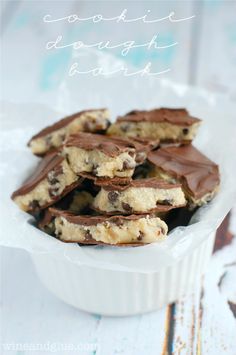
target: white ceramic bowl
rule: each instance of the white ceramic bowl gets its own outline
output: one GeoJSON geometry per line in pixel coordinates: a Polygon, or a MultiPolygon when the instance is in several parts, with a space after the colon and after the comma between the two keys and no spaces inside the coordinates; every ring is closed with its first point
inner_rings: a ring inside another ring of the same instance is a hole
{"type": "Polygon", "coordinates": [[[180,260],[172,265],[164,268],[157,272],[149,273],[117,271],[75,264],[66,259],[64,260],[51,253],[44,254],[32,254],[31,256],[39,276],[44,285],[59,298],[65,302],[79,309],[86,311],[103,315],[116,316],[120,316],[133,315],[153,311],[175,301],[182,295],[188,292],[199,281],[201,276],[206,270],[208,262],[211,256],[215,237],[215,233],[212,233],[199,245],[190,253],[180,260]]]}

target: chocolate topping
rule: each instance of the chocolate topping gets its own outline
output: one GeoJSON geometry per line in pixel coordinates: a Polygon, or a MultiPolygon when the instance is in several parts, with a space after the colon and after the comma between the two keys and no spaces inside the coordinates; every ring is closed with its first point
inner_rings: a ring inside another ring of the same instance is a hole
{"type": "Polygon", "coordinates": [[[151,178],[143,179],[132,180],[126,185],[119,184],[119,180],[117,177],[116,181],[113,181],[113,182],[109,179],[105,179],[96,181],[95,184],[100,186],[106,190],[109,191],[123,191],[127,189],[132,187],[136,188],[140,188],[144,187],[144,188],[165,189],[169,189],[181,187],[181,184],[173,184],[166,182],[163,180],[155,178],[151,178]]]}
{"type": "Polygon", "coordinates": [[[169,205],[165,204],[158,203],[155,208],[150,209],[145,212],[143,211],[137,211],[133,212],[131,208],[130,207],[126,209],[125,206],[122,205],[124,211],[116,211],[116,210],[108,212],[109,211],[100,210],[99,208],[95,208],[93,205],[92,208],[93,210],[100,214],[106,215],[107,216],[120,215],[120,213],[124,213],[122,214],[129,216],[130,213],[134,213],[137,215],[142,216],[145,214],[147,215],[159,212],[161,213],[170,212],[168,211],[178,208],[183,207],[186,205],[181,205],[175,206],[168,204],[169,205]]]}
{"type": "Polygon", "coordinates": [[[116,156],[121,154],[121,153],[126,151],[135,152],[135,145],[129,141],[115,137],[111,137],[102,135],[86,133],[79,133],[77,134],[71,135],[65,143],[65,147],[75,147],[87,150],[98,150],[109,156],[116,156]]]}
{"type": "Polygon", "coordinates": [[[146,138],[132,137],[128,137],[112,136],[108,136],[111,138],[126,142],[129,144],[130,143],[135,146],[135,148],[137,152],[144,151],[148,152],[158,147],[160,143],[160,141],[159,139],[155,139],[149,138],[151,139],[146,138]]]}
{"type": "Polygon", "coordinates": [[[53,208],[49,208],[51,214],[56,217],[61,217],[65,218],[68,222],[75,224],[87,226],[93,226],[98,224],[107,222],[112,223],[118,225],[122,225],[124,221],[138,220],[141,218],[147,218],[148,215],[142,214],[144,215],[134,215],[122,216],[120,215],[108,217],[109,216],[105,216],[99,215],[101,216],[81,215],[77,215],[70,213],[66,211],[60,210],[53,208]]]}
{"type": "Polygon", "coordinates": [[[128,113],[124,116],[120,117],[118,117],[117,122],[121,122],[125,121],[132,122],[139,122],[143,121],[150,122],[169,122],[167,123],[183,126],[190,126],[195,123],[201,121],[200,119],[190,116],[187,110],[182,108],[176,109],[165,108],[161,108],[159,109],[155,109],[148,111],[143,111],[135,110],[128,113]]]}
{"type": "Polygon", "coordinates": [[[191,145],[184,145],[186,146],[174,147],[176,146],[163,148],[148,154],[148,160],[160,169],[183,183],[183,188],[196,198],[200,198],[212,191],[219,185],[220,179],[218,166],[210,160],[194,147],[191,145]]]}
{"type": "Polygon", "coordinates": [[[67,126],[69,124],[74,120],[78,118],[85,113],[88,113],[96,111],[104,111],[107,109],[92,109],[90,110],[86,110],[73,114],[62,119],[52,125],[49,126],[40,131],[40,132],[32,137],[28,144],[33,140],[37,138],[43,137],[60,129],[67,126]]]}

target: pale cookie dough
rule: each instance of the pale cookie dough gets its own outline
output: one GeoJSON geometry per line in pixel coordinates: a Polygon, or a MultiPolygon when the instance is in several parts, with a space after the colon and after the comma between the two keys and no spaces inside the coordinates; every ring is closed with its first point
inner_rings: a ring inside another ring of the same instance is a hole
{"type": "Polygon", "coordinates": [[[39,155],[43,155],[48,152],[61,146],[67,137],[72,134],[79,132],[105,132],[108,127],[109,127],[110,123],[109,119],[110,117],[109,111],[106,109],[98,109],[96,110],[89,110],[80,112],[67,117],[44,129],[37,134],[29,141],[28,145],[31,149],[34,154],[39,155]]]}
{"type": "Polygon", "coordinates": [[[26,211],[34,212],[53,204],[58,201],[70,191],[81,183],[82,179],[74,173],[64,158],[55,153],[50,153],[42,160],[31,177],[23,184],[23,186],[12,194],[12,198],[17,205],[23,210],[26,211]]]}
{"type": "Polygon", "coordinates": [[[96,177],[107,177],[111,178],[118,177],[127,178],[131,177],[137,164],[135,159],[136,157],[136,152],[135,148],[132,144],[125,141],[104,136],[81,133],[70,137],[65,144],[63,151],[72,169],[76,174],[85,173],[89,173],[96,177]]]}
{"type": "Polygon", "coordinates": [[[108,135],[113,135],[130,137],[134,137],[154,139],[158,139],[162,142],[184,142],[186,143],[192,141],[195,137],[200,124],[200,120],[190,116],[185,109],[171,109],[163,108],[149,111],[133,111],[122,117],[119,117],[115,123],[110,126],[107,132],[108,135]]]}
{"type": "Polygon", "coordinates": [[[107,181],[107,185],[103,185],[100,191],[95,198],[92,206],[101,213],[112,214],[118,213],[122,214],[143,213],[148,213],[156,211],[163,212],[175,208],[184,206],[186,203],[185,196],[180,185],[176,184],[175,185],[166,183],[160,180],[153,178],[155,179],[147,179],[133,180],[130,184],[125,186],[113,185],[107,181]]]}
{"type": "Polygon", "coordinates": [[[98,244],[103,243],[112,245],[127,244],[144,244],[161,241],[165,239],[167,234],[168,228],[165,222],[160,219],[160,218],[148,215],[142,216],[143,215],[138,216],[134,215],[125,217],[126,216],[115,216],[111,217],[97,216],[77,216],[61,211],[56,211],[55,216],[55,235],[61,240],[67,242],[73,242],[87,244],[98,244]]]}

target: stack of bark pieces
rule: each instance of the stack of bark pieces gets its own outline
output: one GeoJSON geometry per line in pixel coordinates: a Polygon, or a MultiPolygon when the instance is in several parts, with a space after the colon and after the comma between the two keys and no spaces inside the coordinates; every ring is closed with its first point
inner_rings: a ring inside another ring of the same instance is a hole
{"type": "MultiPolygon", "coordinates": [[[[28,144],[33,153],[42,158],[33,175],[17,190],[13,193],[12,197],[22,210],[32,214],[36,217],[39,228],[63,241],[84,244],[133,245],[140,245],[160,241],[166,238],[168,230],[166,222],[171,211],[191,210],[211,200],[216,193],[219,185],[219,167],[197,150],[191,143],[196,134],[201,121],[193,117],[184,109],[172,109],[162,108],[149,111],[133,111],[117,119],[115,123],[111,124],[108,110],[102,109],[83,111],[63,119],[51,126],[44,129],[32,138],[28,144]]],[[[177,219],[176,225],[181,225],[182,221],[177,219]]]]}

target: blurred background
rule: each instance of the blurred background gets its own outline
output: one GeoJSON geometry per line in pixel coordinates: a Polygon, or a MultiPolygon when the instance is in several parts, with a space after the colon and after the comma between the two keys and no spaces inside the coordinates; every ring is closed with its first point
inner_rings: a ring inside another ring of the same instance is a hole
{"type": "Polygon", "coordinates": [[[170,68],[169,72],[161,75],[157,78],[167,78],[182,83],[197,85],[207,89],[225,94],[236,100],[236,1],[219,0],[189,1],[93,1],[1,1],[1,47],[2,51],[1,82],[3,99],[20,102],[36,101],[53,104],[60,83],[68,72],[72,48],[46,50],[46,42],[55,41],[58,36],[62,36],[61,45],[69,44],[80,40],[88,44],[109,40],[113,44],[122,43],[129,40],[134,40],[138,43],[146,43],[156,34],[159,46],[166,46],[176,42],[179,44],[164,49],[154,50],[148,50],[144,47],[133,49],[126,56],[122,57],[120,48],[107,50],[109,53],[126,61],[128,67],[143,68],[148,62],[152,62],[153,70],[160,71],[170,68]],[[42,20],[46,14],[50,14],[52,19],[57,19],[74,14],[81,18],[85,18],[100,14],[106,17],[114,17],[120,15],[127,8],[127,18],[138,18],[147,14],[147,19],[160,19],[167,16],[172,12],[176,12],[173,18],[178,19],[196,16],[191,19],[179,22],[171,22],[167,19],[153,24],[149,24],[138,21],[130,23],[117,23],[113,21],[103,21],[95,23],[91,21],[76,21],[70,23],[66,20],[46,23],[42,20]]]}

